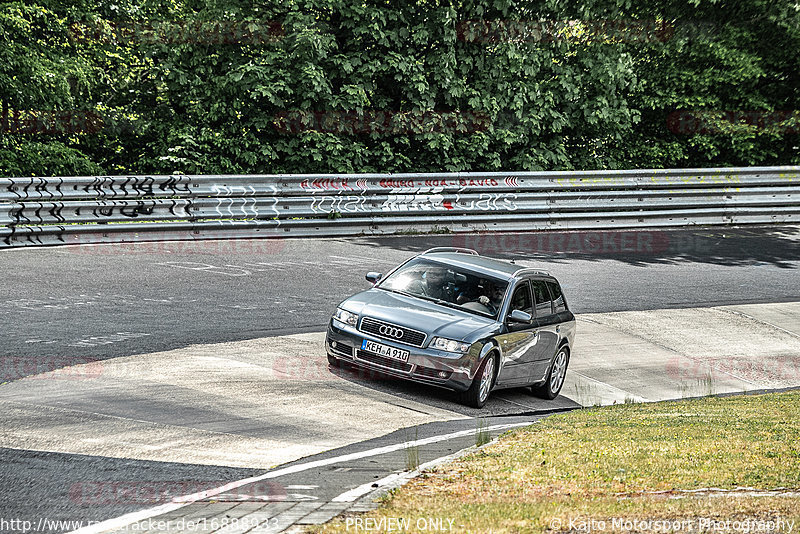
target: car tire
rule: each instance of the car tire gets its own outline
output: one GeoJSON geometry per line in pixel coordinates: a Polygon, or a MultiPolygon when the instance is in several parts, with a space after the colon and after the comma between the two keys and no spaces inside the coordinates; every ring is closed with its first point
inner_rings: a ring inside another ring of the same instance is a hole
{"type": "Polygon", "coordinates": [[[532,394],[541,398],[551,400],[556,398],[559,394],[563,386],[569,361],[569,350],[566,345],[562,345],[556,352],[552,362],[546,379],[544,383],[538,386],[532,386],[531,389],[532,394]]]}
{"type": "Polygon", "coordinates": [[[335,368],[337,368],[341,367],[341,360],[335,357],[328,353],[327,357],[329,365],[335,368]]]}
{"type": "Polygon", "coordinates": [[[484,406],[488,398],[495,380],[496,358],[494,353],[490,353],[482,362],[477,372],[469,389],[465,391],[461,394],[461,402],[466,405],[471,407],[480,409],[484,406]]]}

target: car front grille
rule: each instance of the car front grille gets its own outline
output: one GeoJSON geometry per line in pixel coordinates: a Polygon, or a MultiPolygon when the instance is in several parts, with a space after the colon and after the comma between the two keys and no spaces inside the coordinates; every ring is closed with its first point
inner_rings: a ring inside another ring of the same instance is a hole
{"type": "Polygon", "coordinates": [[[418,347],[422,347],[427,335],[423,332],[381,321],[368,317],[364,317],[361,322],[361,331],[368,333],[381,338],[418,347]]]}
{"type": "Polygon", "coordinates": [[[380,366],[405,372],[409,372],[412,366],[408,363],[393,359],[387,358],[360,349],[356,351],[357,359],[373,363],[380,366]]]}

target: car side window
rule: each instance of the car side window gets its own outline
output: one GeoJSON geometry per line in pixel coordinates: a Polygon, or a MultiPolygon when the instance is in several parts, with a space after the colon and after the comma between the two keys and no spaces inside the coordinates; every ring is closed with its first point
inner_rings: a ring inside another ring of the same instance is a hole
{"type": "Polygon", "coordinates": [[[536,309],[536,317],[541,318],[553,314],[552,303],[546,283],[542,280],[533,280],[532,283],[536,309]]]}
{"type": "Polygon", "coordinates": [[[533,318],[533,309],[530,292],[529,283],[526,281],[519,284],[515,289],[513,294],[509,311],[520,310],[530,314],[533,318]]]}
{"type": "Polygon", "coordinates": [[[557,282],[548,281],[546,282],[553,300],[554,313],[558,313],[566,311],[566,304],[560,287],[557,282]]]}

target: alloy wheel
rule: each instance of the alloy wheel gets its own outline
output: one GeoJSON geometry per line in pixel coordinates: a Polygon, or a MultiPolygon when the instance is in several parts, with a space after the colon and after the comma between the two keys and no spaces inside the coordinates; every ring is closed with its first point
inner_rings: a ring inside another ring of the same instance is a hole
{"type": "Polygon", "coordinates": [[[559,391],[564,381],[567,365],[567,359],[566,352],[562,349],[557,354],[554,360],[551,372],[550,387],[551,392],[555,393],[559,391]]]}
{"type": "Polygon", "coordinates": [[[480,401],[484,401],[488,396],[491,388],[494,371],[494,358],[490,355],[486,361],[481,378],[479,393],[480,401]]]}

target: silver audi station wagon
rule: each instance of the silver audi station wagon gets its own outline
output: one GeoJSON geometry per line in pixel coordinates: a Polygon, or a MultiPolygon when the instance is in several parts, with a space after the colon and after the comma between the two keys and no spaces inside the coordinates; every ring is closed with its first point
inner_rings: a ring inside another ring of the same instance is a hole
{"type": "Polygon", "coordinates": [[[548,399],[556,398],[562,388],[574,340],[576,324],[557,280],[546,272],[482,256],[472,249],[434,248],[412,258],[387,274],[367,273],[366,278],[374,286],[341,302],[330,322],[325,342],[329,363],[337,367],[343,362],[377,370],[384,374],[451,389],[460,393],[462,402],[477,409],[483,407],[492,389],[530,387],[533,394],[548,399]]]}

